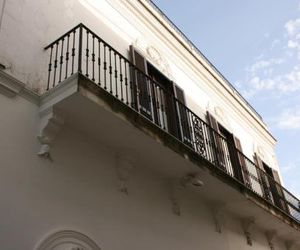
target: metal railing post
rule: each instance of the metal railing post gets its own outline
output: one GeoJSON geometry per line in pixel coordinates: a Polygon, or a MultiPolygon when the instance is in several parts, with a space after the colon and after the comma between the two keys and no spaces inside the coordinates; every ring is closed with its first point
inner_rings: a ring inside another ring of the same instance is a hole
{"type": "Polygon", "coordinates": [[[79,40],[78,55],[78,72],[81,73],[82,73],[82,32],[83,28],[81,24],[79,27],[79,40]]]}

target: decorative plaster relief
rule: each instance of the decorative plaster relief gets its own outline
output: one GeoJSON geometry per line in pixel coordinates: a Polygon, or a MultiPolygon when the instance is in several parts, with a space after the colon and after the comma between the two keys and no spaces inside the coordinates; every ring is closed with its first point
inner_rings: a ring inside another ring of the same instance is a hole
{"type": "Polygon", "coordinates": [[[294,246],[294,242],[292,241],[286,241],[285,244],[286,250],[292,250],[294,246]]]}
{"type": "Polygon", "coordinates": [[[219,106],[215,106],[214,109],[214,113],[217,119],[218,120],[225,125],[228,125],[226,126],[227,128],[229,124],[227,115],[226,114],[224,110],[219,106]]]}
{"type": "Polygon", "coordinates": [[[40,115],[41,119],[40,124],[40,128],[39,133],[37,137],[41,145],[41,147],[38,153],[39,156],[52,160],[52,158],[50,154],[50,149],[53,144],[53,142],[64,123],[64,119],[62,115],[58,113],[58,111],[53,109],[52,107],[47,110],[43,111],[40,115]]]}
{"type": "Polygon", "coordinates": [[[253,242],[252,244],[252,234],[251,232],[253,228],[255,220],[253,219],[255,218],[247,218],[243,220],[242,221],[242,226],[246,240],[248,245],[252,246],[253,242]]]}
{"type": "Polygon", "coordinates": [[[229,122],[228,115],[227,117],[226,113],[223,108],[219,106],[216,106],[210,101],[207,102],[207,106],[206,108],[210,113],[214,115],[218,122],[219,122],[227,128],[225,129],[231,130],[233,130],[232,129],[229,122]]]}
{"type": "Polygon", "coordinates": [[[213,219],[215,226],[215,228],[216,232],[221,233],[222,233],[222,226],[224,219],[224,210],[227,204],[219,202],[215,202],[211,204],[210,205],[210,210],[212,213],[213,219]]]}
{"type": "Polygon", "coordinates": [[[87,236],[81,233],[69,230],[63,230],[65,231],[60,231],[50,235],[44,240],[40,243],[36,249],[37,250],[100,250],[100,247],[91,239],[87,236]]]}
{"type": "Polygon", "coordinates": [[[116,158],[117,163],[116,164],[116,170],[119,183],[119,191],[123,193],[128,194],[128,181],[131,173],[133,169],[136,164],[136,154],[127,150],[123,150],[125,151],[119,152],[117,153],[116,158]]]}
{"type": "Polygon", "coordinates": [[[144,53],[144,55],[146,58],[148,60],[162,72],[168,77],[171,79],[173,79],[169,64],[168,63],[167,61],[160,51],[155,46],[151,45],[143,38],[137,38],[134,43],[134,46],[138,48],[140,51],[144,53]]]}
{"type": "Polygon", "coordinates": [[[274,246],[274,239],[276,236],[276,231],[272,230],[271,231],[267,231],[266,233],[266,237],[270,248],[270,250],[274,250],[275,249],[274,246]]]}

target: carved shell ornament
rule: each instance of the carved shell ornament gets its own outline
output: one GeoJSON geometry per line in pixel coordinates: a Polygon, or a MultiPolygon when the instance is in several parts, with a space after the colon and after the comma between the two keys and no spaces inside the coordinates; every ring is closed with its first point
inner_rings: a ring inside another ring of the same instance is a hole
{"type": "Polygon", "coordinates": [[[167,76],[172,79],[173,78],[171,72],[170,67],[166,59],[163,57],[161,52],[157,48],[152,45],[149,45],[149,44],[146,40],[142,38],[138,38],[134,43],[134,44],[140,51],[144,53],[144,55],[146,58],[148,60],[162,72],[167,76]]]}
{"type": "Polygon", "coordinates": [[[266,154],[265,151],[264,147],[262,146],[258,146],[257,148],[257,152],[259,156],[263,159],[264,159],[266,154]]]}
{"type": "Polygon", "coordinates": [[[228,126],[229,126],[228,119],[226,114],[224,110],[222,110],[224,109],[218,106],[217,106],[215,107],[214,108],[214,113],[217,119],[224,124],[228,126]]]}

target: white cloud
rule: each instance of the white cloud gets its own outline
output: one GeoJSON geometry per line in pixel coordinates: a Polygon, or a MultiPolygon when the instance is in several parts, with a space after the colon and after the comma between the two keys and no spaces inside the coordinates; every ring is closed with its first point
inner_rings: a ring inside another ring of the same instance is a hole
{"type": "Polygon", "coordinates": [[[274,49],[275,47],[281,43],[282,42],[278,39],[276,39],[272,41],[270,48],[270,50],[274,49]]]}
{"type": "Polygon", "coordinates": [[[300,59],[300,17],[299,19],[293,20],[288,21],[285,25],[285,27],[287,34],[288,40],[287,46],[289,49],[293,49],[296,50],[298,54],[298,58],[300,59]]]}
{"type": "Polygon", "coordinates": [[[290,109],[283,111],[277,119],[276,126],[281,129],[296,130],[300,129],[300,106],[299,106],[294,109],[290,109]]]}
{"type": "Polygon", "coordinates": [[[252,65],[247,70],[252,73],[254,73],[262,69],[268,68],[272,66],[281,64],[285,61],[284,60],[283,58],[270,58],[272,59],[264,60],[259,60],[252,65]]]}
{"type": "Polygon", "coordinates": [[[300,29],[300,17],[299,19],[293,20],[289,20],[285,25],[285,27],[288,33],[288,35],[292,36],[296,34],[300,29]]]}
{"type": "Polygon", "coordinates": [[[297,162],[289,162],[288,164],[281,167],[281,171],[283,174],[293,171],[298,168],[298,164],[295,163],[297,162]]]}
{"type": "Polygon", "coordinates": [[[283,40],[275,39],[270,45],[270,50],[277,46],[276,49],[280,49],[281,57],[270,57],[268,58],[266,54],[257,58],[253,64],[246,68],[246,76],[243,87],[242,92],[248,99],[258,93],[263,93],[263,91],[268,91],[268,95],[279,97],[282,95],[290,94],[297,91],[300,91],[300,18],[293,20],[289,20],[284,26],[287,35],[281,39],[283,40]],[[296,60],[294,68],[288,65],[292,60],[296,60]],[[280,46],[280,47],[276,45],[283,44],[287,44],[284,47],[280,46]]]}

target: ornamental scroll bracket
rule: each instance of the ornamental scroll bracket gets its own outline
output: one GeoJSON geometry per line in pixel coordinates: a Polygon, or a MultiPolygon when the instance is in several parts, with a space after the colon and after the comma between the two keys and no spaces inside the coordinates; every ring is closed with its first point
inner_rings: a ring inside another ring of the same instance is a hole
{"type": "Polygon", "coordinates": [[[40,143],[41,144],[40,149],[37,154],[39,156],[47,159],[51,161],[52,161],[51,150],[52,147],[55,139],[57,135],[61,129],[64,124],[64,118],[62,114],[52,107],[48,109],[41,112],[40,115],[41,120],[40,121],[40,125],[39,132],[37,137],[40,143]]]}
{"type": "Polygon", "coordinates": [[[118,190],[123,193],[127,195],[129,194],[128,187],[128,181],[134,168],[136,164],[137,159],[136,158],[136,154],[128,150],[122,150],[116,154],[116,172],[118,180],[118,190]]]}
{"type": "Polygon", "coordinates": [[[253,217],[248,217],[250,218],[243,219],[242,222],[242,228],[248,245],[252,246],[253,242],[252,241],[252,233],[251,233],[255,223],[255,221],[253,217]]]}
{"type": "Polygon", "coordinates": [[[275,230],[269,230],[271,231],[267,231],[265,234],[270,248],[270,250],[274,250],[275,249],[274,246],[274,240],[277,234],[275,230]]]}
{"type": "Polygon", "coordinates": [[[226,204],[222,202],[215,202],[210,204],[210,208],[212,215],[213,220],[215,225],[215,231],[219,233],[222,233],[222,225],[224,222],[224,217],[226,204]]]}

